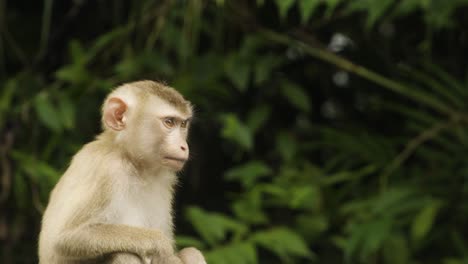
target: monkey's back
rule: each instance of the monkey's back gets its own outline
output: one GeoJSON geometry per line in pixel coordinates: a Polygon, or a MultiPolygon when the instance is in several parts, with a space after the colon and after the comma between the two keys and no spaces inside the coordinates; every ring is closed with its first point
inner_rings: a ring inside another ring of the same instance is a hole
{"type": "Polygon", "coordinates": [[[48,204],[43,216],[42,225],[39,240],[39,260],[41,264],[65,263],[59,257],[55,251],[55,246],[62,232],[74,228],[91,221],[98,216],[99,209],[103,207],[107,203],[108,197],[106,193],[107,188],[101,184],[108,175],[101,175],[108,170],[103,167],[107,158],[107,154],[99,150],[100,141],[93,141],[85,146],[74,156],[70,165],[58,182],[51,193],[48,204]]]}

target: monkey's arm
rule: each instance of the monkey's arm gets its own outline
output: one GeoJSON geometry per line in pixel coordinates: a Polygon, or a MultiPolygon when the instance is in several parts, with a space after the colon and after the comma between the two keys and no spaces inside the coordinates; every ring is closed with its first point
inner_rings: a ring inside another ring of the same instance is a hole
{"type": "Polygon", "coordinates": [[[110,253],[121,252],[133,253],[143,257],[155,255],[166,257],[174,254],[172,243],[164,234],[156,230],[128,226],[115,224],[89,224],[70,231],[65,231],[57,242],[55,248],[60,256],[71,258],[96,258],[110,253]]]}

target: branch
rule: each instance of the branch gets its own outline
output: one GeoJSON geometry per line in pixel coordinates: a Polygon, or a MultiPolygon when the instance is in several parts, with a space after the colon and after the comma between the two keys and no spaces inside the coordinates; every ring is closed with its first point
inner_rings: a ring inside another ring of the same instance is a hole
{"type": "Polygon", "coordinates": [[[401,83],[388,78],[364,67],[354,63],[327,50],[322,48],[313,47],[299,40],[293,38],[287,35],[278,33],[268,29],[263,28],[259,28],[259,33],[269,40],[275,42],[298,48],[302,50],[307,54],[318,59],[329,63],[349,72],[353,73],[382,87],[407,97],[418,102],[420,102],[442,113],[452,116],[457,114],[457,111],[446,105],[439,100],[419,92],[415,89],[401,83]]]}
{"type": "Polygon", "coordinates": [[[386,190],[388,184],[389,176],[405,162],[416,150],[420,146],[426,142],[434,138],[438,135],[444,130],[450,127],[463,121],[467,121],[465,117],[461,115],[457,115],[447,121],[436,123],[435,125],[424,131],[414,138],[409,141],[406,145],[404,149],[384,168],[383,173],[379,176],[380,180],[380,187],[382,191],[386,190]]]}

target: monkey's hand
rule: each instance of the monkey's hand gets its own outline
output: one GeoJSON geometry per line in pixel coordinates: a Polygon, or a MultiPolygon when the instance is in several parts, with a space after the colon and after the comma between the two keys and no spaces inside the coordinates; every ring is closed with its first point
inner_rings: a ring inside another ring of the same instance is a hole
{"type": "Polygon", "coordinates": [[[185,264],[207,264],[205,259],[201,252],[197,249],[193,247],[189,247],[181,250],[178,254],[180,258],[183,262],[185,264]]]}
{"type": "Polygon", "coordinates": [[[167,258],[155,257],[153,257],[151,264],[206,264],[206,262],[201,252],[195,248],[193,247],[188,247],[190,248],[185,248],[180,251],[177,255],[173,255],[167,258]]]}
{"type": "Polygon", "coordinates": [[[180,258],[176,255],[172,255],[172,256],[164,258],[162,257],[157,257],[157,256],[152,258],[151,263],[152,264],[184,264],[180,258]]]}

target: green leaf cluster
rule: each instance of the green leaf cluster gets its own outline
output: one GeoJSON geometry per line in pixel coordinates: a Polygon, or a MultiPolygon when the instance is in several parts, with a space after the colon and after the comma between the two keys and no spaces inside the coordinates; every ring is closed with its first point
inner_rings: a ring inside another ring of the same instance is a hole
{"type": "Polygon", "coordinates": [[[203,251],[210,264],[266,263],[370,263],[397,264],[436,263],[455,264],[468,262],[467,218],[468,181],[466,159],[468,144],[468,79],[466,22],[462,15],[468,10],[467,0],[259,0],[255,1],[211,0],[70,1],[66,3],[47,1],[32,1],[27,7],[19,0],[0,6],[0,207],[0,240],[6,245],[0,249],[0,263],[34,263],[41,216],[51,190],[79,148],[100,132],[100,104],[112,87],[134,80],[150,79],[163,81],[176,88],[195,105],[195,116],[189,141],[192,156],[187,168],[180,175],[181,184],[175,204],[176,240],[179,247],[195,246],[203,251]]]}

